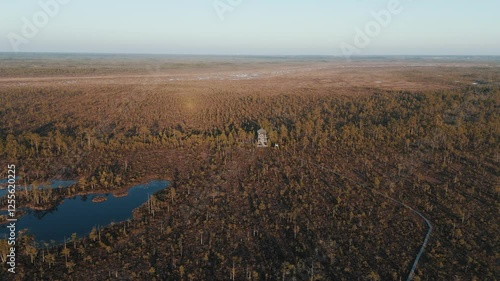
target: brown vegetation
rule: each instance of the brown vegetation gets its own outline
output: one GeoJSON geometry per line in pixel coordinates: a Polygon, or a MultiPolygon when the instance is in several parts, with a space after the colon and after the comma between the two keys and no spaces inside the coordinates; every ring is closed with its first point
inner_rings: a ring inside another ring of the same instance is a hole
{"type": "Polygon", "coordinates": [[[104,196],[96,196],[92,198],[92,202],[96,203],[100,203],[105,201],[108,199],[104,196]]]}
{"type": "MultiPolygon", "coordinates": [[[[32,189],[20,194],[19,205],[53,204],[71,194],[121,190],[151,177],[172,179],[170,188],[155,195],[147,205],[136,211],[134,219],[101,229],[93,229],[89,236],[74,240],[72,246],[51,247],[34,244],[29,236],[21,235],[18,279],[41,280],[99,279],[166,280],[293,280],[394,280],[405,279],[427,231],[422,219],[407,209],[352,182],[356,181],[408,204],[431,220],[435,228],[417,271],[417,278],[433,280],[472,279],[494,279],[497,266],[499,237],[498,196],[500,117],[498,106],[500,88],[495,84],[500,78],[499,68],[485,68],[474,64],[408,67],[399,63],[377,63],[369,61],[343,68],[341,63],[299,63],[292,72],[289,65],[242,65],[245,71],[278,74],[239,80],[197,80],[199,68],[183,70],[184,80],[170,81],[169,74],[124,77],[113,72],[111,77],[83,77],[73,84],[62,83],[74,78],[0,78],[0,144],[1,166],[13,162],[19,166],[20,183],[40,182],[57,176],[78,179],[78,184],[67,189],[47,190],[32,189]],[[279,144],[279,149],[257,149],[254,144],[256,131],[261,127],[266,129],[271,142],[279,144]],[[477,79],[488,83],[473,86],[477,79]]],[[[217,70],[231,76],[230,67],[217,66],[217,70]]]]}

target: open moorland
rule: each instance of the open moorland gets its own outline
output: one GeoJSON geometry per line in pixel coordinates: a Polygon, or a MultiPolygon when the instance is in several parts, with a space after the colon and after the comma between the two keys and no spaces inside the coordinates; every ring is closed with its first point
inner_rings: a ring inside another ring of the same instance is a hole
{"type": "MultiPolygon", "coordinates": [[[[104,227],[94,227],[86,237],[73,237],[64,244],[40,243],[28,232],[18,232],[16,280],[406,280],[428,234],[428,242],[416,268],[414,280],[498,280],[500,269],[499,163],[500,159],[500,58],[491,57],[368,57],[349,60],[327,57],[219,57],[189,56],[0,54],[0,178],[6,178],[7,164],[16,164],[19,185],[42,183],[52,179],[74,179],[78,183],[65,189],[29,189],[17,192],[17,206],[43,210],[56,207],[64,198],[97,192],[122,193],[135,184],[158,178],[170,180],[170,185],[134,211],[134,219],[104,227]],[[256,131],[265,128],[271,148],[256,148],[256,131]]],[[[6,240],[0,240],[1,280],[12,280],[4,261],[9,250],[6,240]]],[[[0,207],[6,209],[8,200],[1,198],[0,207]]]]}

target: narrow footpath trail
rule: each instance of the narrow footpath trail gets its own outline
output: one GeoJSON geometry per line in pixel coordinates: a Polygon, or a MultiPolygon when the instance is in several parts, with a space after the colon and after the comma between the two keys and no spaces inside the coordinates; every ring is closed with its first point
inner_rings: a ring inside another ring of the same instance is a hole
{"type": "Polygon", "coordinates": [[[404,203],[400,201],[385,194],[368,187],[367,185],[360,183],[345,176],[336,172],[331,169],[324,167],[323,166],[309,161],[309,163],[331,173],[343,178],[356,185],[364,188],[369,190],[374,193],[385,198],[410,210],[417,215],[423,219],[426,223],[428,227],[428,231],[420,249],[415,259],[411,269],[406,280],[409,281],[413,280],[416,268],[421,257],[424,252],[427,245],[433,229],[431,222],[421,213],[404,203]]]}

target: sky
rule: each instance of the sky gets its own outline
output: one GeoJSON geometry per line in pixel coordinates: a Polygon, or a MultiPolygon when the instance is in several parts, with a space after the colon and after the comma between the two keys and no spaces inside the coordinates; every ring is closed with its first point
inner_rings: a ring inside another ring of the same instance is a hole
{"type": "Polygon", "coordinates": [[[0,5],[0,52],[54,52],[109,53],[186,54],[247,55],[500,55],[500,1],[494,0],[475,1],[467,0],[273,0],[65,0],[1,0],[0,5]]]}

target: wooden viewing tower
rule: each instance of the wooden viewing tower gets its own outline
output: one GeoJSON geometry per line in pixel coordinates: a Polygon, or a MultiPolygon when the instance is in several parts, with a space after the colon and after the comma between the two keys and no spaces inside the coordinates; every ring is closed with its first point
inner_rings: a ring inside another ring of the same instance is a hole
{"type": "Polygon", "coordinates": [[[267,148],[268,146],[268,141],[267,134],[266,130],[265,130],[261,128],[261,129],[257,131],[258,135],[257,147],[260,148],[267,148]]]}

